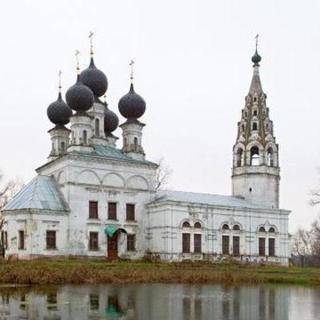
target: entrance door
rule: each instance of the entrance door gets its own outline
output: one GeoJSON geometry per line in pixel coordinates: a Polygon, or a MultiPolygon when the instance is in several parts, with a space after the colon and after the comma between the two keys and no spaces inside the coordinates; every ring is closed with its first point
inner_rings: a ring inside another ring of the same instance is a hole
{"type": "Polygon", "coordinates": [[[118,236],[117,232],[111,237],[108,236],[108,258],[109,258],[113,259],[118,258],[118,236]]]}

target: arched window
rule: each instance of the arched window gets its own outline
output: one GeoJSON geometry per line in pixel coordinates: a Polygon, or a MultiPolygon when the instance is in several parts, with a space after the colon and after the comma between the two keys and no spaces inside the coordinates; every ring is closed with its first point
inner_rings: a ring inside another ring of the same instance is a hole
{"type": "Polygon", "coordinates": [[[201,226],[201,223],[199,222],[197,222],[194,224],[194,228],[199,228],[200,230],[201,226]]]}
{"type": "Polygon", "coordinates": [[[234,231],[239,231],[240,230],[240,226],[238,225],[234,225],[233,228],[234,231]]]}
{"type": "Polygon", "coordinates": [[[253,146],[250,151],[250,157],[251,161],[250,162],[252,166],[256,166],[260,164],[259,161],[260,163],[259,148],[257,146],[253,146]]]}
{"type": "Polygon", "coordinates": [[[85,129],[83,132],[83,143],[86,144],[87,144],[87,132],[85,129]]]}
{"type": "Polygon", "coordinates": [[[257,110],[254,110],[253,113],[254,116],[257,116],[257,110]]]}
{"type": "Polygon", "coordinates": [[[258,126],[257,122],[253,122],[252,125],[252,130],[254,131],[258,130],[258,126]]]}
{"type": "Polygon", "coordinates": [[[138,138],[136,137],[134,137],[134,148],[136,152],[138,149],[138,138]]]}
{"type": "Polygon", "coordinates": [[[184,228],[190,228],[190,226],[189,222],[185,221],[182,226],[184,228]]]}
{"type": "Polygon", "coordinates": [[[63,140],[61,143],[61,152],[64,153],[65,151],[65,143],[63,140]]]}
{"type": "Polygon", "coordinates": [[[95,136],[99,137],[100,133],[100,123],[99,119],[96,118],[95,121],[95,136]]]}
{"type": "Polygon", "coordinates": [[[268,147],[267,154],[267,165],[272,167],[273,165],[274,167],[273,155],[273,151],[271,147],[269,149],[268,147]]]}
{"type": "Polygon", "coordinates": [[[223,230],[229,230],[229,226],[226,224],[225,223],[222,227],[223,230]]]}
{"type": "Polygon", "coordinates": [[[259,230],[259,232],[266,232],[265,228],[264,227],[260,227],[259,230]]]}
{"type": "Polygon", "coordinates": [[[242,166],[243,162],[242,159],[243,161],[243,151],[240,147],[237,152],[236,158],[237,156],[236,162],[236,166],[238,167],[242,166]]]}
{"type": "Polygon", "coordinates": [[[271,233],[275,233],[275,229],[272,227],[270,227],[269,232],[271,233]]]}

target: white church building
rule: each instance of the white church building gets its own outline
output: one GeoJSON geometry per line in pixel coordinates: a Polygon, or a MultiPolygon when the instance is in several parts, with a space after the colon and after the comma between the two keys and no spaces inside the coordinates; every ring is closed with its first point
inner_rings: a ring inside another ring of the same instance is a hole
{"type": "Polygon", "coordinates": [[[266,101],[266,95],[262,89],[259,72],[261,58],[256,50],[253,59],[253,78],[241,113],[235,145],[233,146],[232,195],[223,195],[155,190],[158,165],[147,160],[142,141],[144,124],[139,119],[145,112],[146,104],[143,98],[135,92],[132,78],[129,92],[120,99],[118,107],[120,113],[125,119],[120,126],[122,130],[122,147],[117,147],[117,138],[111,133],[118,127],[119,118],[101,99],[107,91],[108,81],[104,73],[95,66],[91,47],[91,64],[80,73],[79,68],[76,83],[67,90],[64,103],[60,87],[57,101],[50,104],[47,110],[48,117],[55,126],[49,131],[52,147],[47,163],[36,169],[37,176],[19,192],[6,206],[3,211],[5,222],[1,237],[5,247],[5,255],[25,259],[68,256],[135,259],[146,257],[168,261],[197,260],[220,261],[226,259],[233,259],[246,262],[258,262],[288,264],[289,252],[288,220],[290,211],[279,208],[279,185],[280,181],[279,154],[266,101]]]}

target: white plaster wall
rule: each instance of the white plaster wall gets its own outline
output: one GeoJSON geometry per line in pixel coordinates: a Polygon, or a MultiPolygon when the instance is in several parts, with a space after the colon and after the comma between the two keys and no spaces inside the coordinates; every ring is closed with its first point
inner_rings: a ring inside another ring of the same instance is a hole
{"type": "Polygon", "coordinates": [[[288,245],[288,211],[272,210],[253,210],[249,209],[207,206],[193,204],[179,203],[161,203],[148,205],[148,229],[149,248],[152,253],[157,254],[166,260],[169,257],[174,260],[191,259],[202,259],[204,256],[193,255],[193,235],[196,233],[202,233],[202,253],[207,255],[218,256],[222,256],[222,234],[230,235],[230,244],[229,249],[232,253],[232,235],[240,236],[240,255],[252,261],[258,262],[262,260],[266,260],[266,257],[259,257],[258,240],[259,236],[266,238],[266,254],[268,254],[268,237],[275,237],[275,253],[276,257],[268,257],[268,260],[284,264],[287,264],[290,253],[288,245]],[[191,254],[182,254],[182,233],[191,233],[191,254]],[[267,231],[271,226],[277,230],[274,234],[258,232],[260,226],[264,226],[267,231]],[[202,222],[202,230],[193,228],[195,222],[202,222]],[[191,228],[182,228],[182,222],[187,221],[191,224],[191,228]],[[231,230],[222,231],[222,224],[228,224],[231,230]],[[240,225],[240,231],[232,230],[232,226],[236,224],[240,225]]]}

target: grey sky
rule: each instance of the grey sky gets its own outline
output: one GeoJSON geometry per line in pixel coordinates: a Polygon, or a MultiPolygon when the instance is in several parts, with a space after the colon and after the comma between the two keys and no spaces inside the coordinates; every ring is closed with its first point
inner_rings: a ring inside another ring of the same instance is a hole
{"type": "Polygon", "coordinates": [[[318,210],[310,208],[308,202],[310,189],[317,186],[319,178],[316,168],[320,165],[320,107],[319,98],[320,76],[320,2],[315,0],[261,0],[221,1],[205,0],[119,1],[93,0],[17,1],[3,1],[0,14],[1,60],[0,84],[1,100],[0,144],[1,148],[0,167],[7,177],[18,176],[27,181],[35,175],[34,169],[45,161],[50,149],[50,141],[47,131],[51,126],[46,115],[47,105],[57,98],[57,70],[63,69],[63,91],[75,81],[74,51],[79,48],[82,68],[88,64],[89,54],[88,31],[95,31],[95,64],[105,72],[109,80],[108,99],[110,108],[117,111],[117,100],[128,91],[129,59],[136,59],[136,90],[147,100],[147,112],[143,119],[147,125],[144,130],[143,144],[148,158],[152,160],[164,157],[174,172],[169,187],[180,190],[230,194],[232,149],[236,136],[236,127],[252,75],[251,57],[254,50],[254,35],[260,33],[261,77],[280,149],[281,173],[281,207],[292,209],[290,230],[294,231],[298,225],[306,226],[316,217],[318,210]]]}

